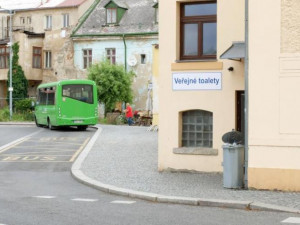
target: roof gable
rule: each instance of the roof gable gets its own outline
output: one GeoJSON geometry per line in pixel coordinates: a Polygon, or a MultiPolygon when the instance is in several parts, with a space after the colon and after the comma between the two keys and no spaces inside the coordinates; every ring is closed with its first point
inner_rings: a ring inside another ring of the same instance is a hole
{"type": "Polygon", "coordinates": [[[158,34],[158,25],[155,21],[155,8],[153,8],[153,0],[103,0],[97,3],[94,7],[90,13],[74,31],[73,36],[102,36],[111,36],[136,33],[143,34],[147,33],[158,34]],[[126,5],[127,11],[126,9],[122,18],[117,25],[106,24],[106,8],[111,2],[119,6],[122,5],[122,9],[126,5]]]}
{"type": "Polygon", "coordinates": [[[127,11],[128,7],[128,6],[122,2],[117,0],[110,0],[105,6],[104,4],[104,8],[113,7],[111,6],[118,8],[126,9],[127,11]]]}

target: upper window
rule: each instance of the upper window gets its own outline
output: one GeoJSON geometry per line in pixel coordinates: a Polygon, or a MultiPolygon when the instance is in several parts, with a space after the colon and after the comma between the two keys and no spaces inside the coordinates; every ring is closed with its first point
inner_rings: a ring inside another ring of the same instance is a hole
{"type": "Polygon", "coordinates": [[[20,23],[21,25],[25,24],[25,17],[20,17],[20,23]]]}
{"type": "Polygon", "coordinates": [[[83,52],[83,68],[86,69],[92,65],[92,49],[84,49],[83,52]]]}
{"type": "Polygon", "coordinates": [[[48,69],[52,67],[52,56],[51,51],[45,51],[45,55],[44,60],[45,60],[44,64],[45,68],[47,68],[48,69]]]}
{"type": "Polygon", "coordinates": [[[180,27],[181,31],[180,54],[180,59],[186,60],[209,59],[216,59],[217,43],[217,3],[214,1],[211,2],[202,2],[181,4],[181,23],[180,27]]]}
{"type": "Polygon", "coordinates": [[[117,23],[117,8],[107,8],[106,10],[107,18],[107,22],[108,24],[112,24],[117,23]]]}
{"type": "Polygon", "coordinates": [[[27,24],[31,24],[31,17],[27,17],[27,24]]]}
{"type": "Polygon", "coordinates": [[[41,68],[42,60],[41,62],[42,58],[42,48],[40,47],[33,47],[33,60],[32,67],[35,68],[41,68]]]}
{"type": "Polygon", "coordinates": [[[63,14],[63,28],[69,27],[69,14],[63,14]]]}
{"type": "Polygon", "coordinates": [[[182,113],[182,147],[205,147],[212,148],[213,138],[213,115],[211,112],[202,110],[191,110],[182,113]]]}
{"type": "Polygon", "coordinates": [[[110,49],[106,49],[106,56],[108,61],[112,64],[116,64],[116,49],[114,48],[108,48],[110,49]]]}
{"type": "Polygon", "coordinates": [[[145,54],[141,54],[141,64],[146,64],[146,55],[145,54]]]}
{"type": "Polygon", "coordinates": [[[46,15],[45,18],[45,29],[52,29],[52,15],[46,15]]]}
{"type": "Polygon", "coordinates": [[[8,68],[9,60],[9,48],[8,48],[5,46],[1,46],[0,49],[0,69],[3,69],[8,68]]]}

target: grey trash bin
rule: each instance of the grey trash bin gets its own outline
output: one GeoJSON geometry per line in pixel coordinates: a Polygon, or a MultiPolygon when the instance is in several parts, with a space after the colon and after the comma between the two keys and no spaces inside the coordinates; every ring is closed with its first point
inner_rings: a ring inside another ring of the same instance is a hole
{"type": "Polygon", "coordinates": [[[230,144],[225,144],[221,147],[223,147],[223,186],[226,188],[242,188],[243,186],[244,174],[244,146],[242,145],[230,144]]]}

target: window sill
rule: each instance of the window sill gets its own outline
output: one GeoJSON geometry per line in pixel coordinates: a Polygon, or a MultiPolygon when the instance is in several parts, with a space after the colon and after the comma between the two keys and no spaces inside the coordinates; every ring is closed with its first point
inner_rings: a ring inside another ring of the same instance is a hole
{"type": "Polygon", "coordinates": [[[173,153],[175,154],[192,155],[210,155],[214,156],[218,155],[218,149],[209,148],[199,147],[181,147],[179,148],[173,148],[173,153]]]}
{"type": "Polygon", "coordinates": [[[171,70],[173,71],[177,71],[196,70],[222,70],[223,68],[223,62],[219,62],[216,60],[208,60],[202,61],[196,60],[198,61],[194,61],[188,60],[190,61],[176,61],[176,63],[172,63],[171,66],[171,70]]]}

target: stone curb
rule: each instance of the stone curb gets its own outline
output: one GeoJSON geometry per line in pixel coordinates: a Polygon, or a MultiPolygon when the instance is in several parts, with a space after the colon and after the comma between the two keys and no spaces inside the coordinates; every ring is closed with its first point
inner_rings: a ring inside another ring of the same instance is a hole
{"type": "Polygon", "coordinates": [[[87,176],[81,171],[81,166],[88,154],[92,148],[95,142],[102,131],[102,127],[101,129],[97,124],[96,126],[98,129],[82,152],[72,165],[71,172],[72,176],[81,183],[85,184],[101,191],[113,194],[145,200],[150,201],[161,203],[166,203],[181,204],[197,206],[216,207],[237,209],[266,211],[281,212],[296,213],[300,214],[300,210],[284,207],[256,202],[248,201],[222,200],[223,199],[209,199],[195,198],[172,196],[166,196],[153,193],[144,192],[127,189],[114,186],[102,183],[87,176]]]}
{"type": "Polygon", "coordinates": [[[13,122],[0,122],[0,125],[35,125],[35,123],[33,122],[15,122],[11,121],[13,122]]]}

